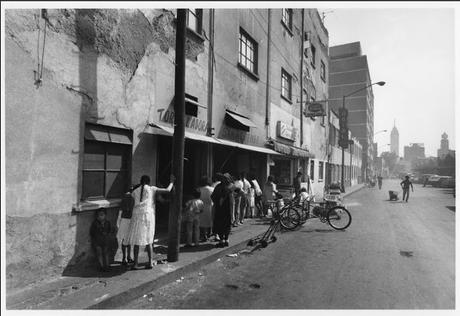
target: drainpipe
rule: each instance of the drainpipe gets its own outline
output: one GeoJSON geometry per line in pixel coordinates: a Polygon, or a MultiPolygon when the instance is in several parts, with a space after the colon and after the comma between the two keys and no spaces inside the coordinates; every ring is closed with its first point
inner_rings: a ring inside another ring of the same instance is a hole
{"type": "MultiPolygon", "coordinates": [[[[208,79],[207,114],[207,119],[208,123],[207,134],[208,136],[212,136],[213,132],[212,124],[213,112],[213,85],[214,63],[214,24],[215,10],[210,8],[209,13],[209,28],[210,36],[209,40],[208,69],[208,79]]],[[[207,145],[207,171],[208,177],[212,175],[213,169],[213,148],[212,143],[208,142],[207,145]]]]}
{"type": "Polygon", "coordinates": [[[302,9],[301,12],[302,16],[301,39],[301,49],[300,80],[300,147],[302,147],[303,143],[303,76],[304,56],[304,9],[302,9]]]}
{"type": "Polygon", "coordinates": [[[270,125],[271,115],[270,110],[271,104],[270,73],[271,45],[271,9],[267,9],[268,11],[268,21],[267,44],[267,68],[266,91],[266,118],[265,123],[266,127],[266,131],[267,139],[271,137],[270,125]]]}

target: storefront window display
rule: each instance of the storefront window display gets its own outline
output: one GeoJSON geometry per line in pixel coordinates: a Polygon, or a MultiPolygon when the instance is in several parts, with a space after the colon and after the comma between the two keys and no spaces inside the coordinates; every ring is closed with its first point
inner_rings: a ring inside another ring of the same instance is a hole
{"type": "Polygon", "coordinates": [[[291,186],[293,185],[292,180],[293,182],[293,170],[292,172],[293,164],[293,160],[289,159],[284,159],[276,158],[278,159],[273,159],[274,161],[274,165],[270,166],[270,174],[274,176],[275,178],[275,182],[279,185],[291,186]]]}

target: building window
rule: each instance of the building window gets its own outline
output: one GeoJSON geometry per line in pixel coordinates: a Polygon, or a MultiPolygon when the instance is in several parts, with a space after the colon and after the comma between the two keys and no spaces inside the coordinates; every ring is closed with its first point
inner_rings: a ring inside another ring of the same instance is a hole
{"type": "Polygon", "coordinates": [[[287,30],[292,34],[292,16],[293,12],[292,9],[282,9],[282,23],[287,30]]]}
{"type": "Polygon", "coordinates": [[[324,162],[319,162],[318,180],[319,181],[323,181],[324,177],[324,162]]]}
{"type": "Polygon", "coordinates": [[[314,45],[311,45],[311,65],[314,67],[312,68],[316,68],[316,49],[314,45]]]}
{"type": "Polygon", "coordinates": [[[132,146],[132,136],[131,132],[99,125],[87,124],[85,131],[84,152],[82,174],[82,200],[86,200],[108,198],[119,198],[128,190],[129,180],[129,170],[132,146]]]}
{"type": "Polygon", "coordinates": [[[326,83],[326,68],[325,64],[321,59],[320,73],[320,77],[324,83],[325,81],[326,83]]]}
{"type": "Polygon", "coordinates": [[[193,96],[186,93],[185,94],[185,114],[190,116],[197,117],[198,115],[198,98],[193,96]]]}
{"type": "Polygon", "coordinates": [[[187,19],[186,24],[189,29],[201,35],[202,31],[202,14],[203,10],[201,9],[188,9],[187,15],[187,19]]]}
{"type": "Polygon", "coordinates": [[[251,37],[250,37],[248,33],[241,28],[240,27],[239,40],[239,64],[243,69],[248,71],[252,74],[257,74],[258,58],[258,46],[256,41],[251,37]]]}
{"type": "Polygon", "coordinates": [[[314,181],[314,160],[311,160],[310,167],[310,177],[311,181],[314,181]]]}
{"type": "Polygon", "coordinates": [[[281,75],[281,96],[287,100],[287,101],[291,102],[292,94],[292,78],[290,74],[283,69],[282,68],[281,75]]]}

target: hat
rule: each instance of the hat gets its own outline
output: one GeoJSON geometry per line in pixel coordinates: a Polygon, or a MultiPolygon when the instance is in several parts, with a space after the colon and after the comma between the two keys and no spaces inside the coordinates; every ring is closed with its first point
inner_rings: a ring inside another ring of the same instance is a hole
{"type": "Polygon", "coordinates": [[[232,176],[228,173],[223,173],[225,174],[220,173],[216,173],[216,177],[220,179],[220,180],[224,180],[224,179],[228,181],[229,182],[233,182],[234,180],[232,176]]]}

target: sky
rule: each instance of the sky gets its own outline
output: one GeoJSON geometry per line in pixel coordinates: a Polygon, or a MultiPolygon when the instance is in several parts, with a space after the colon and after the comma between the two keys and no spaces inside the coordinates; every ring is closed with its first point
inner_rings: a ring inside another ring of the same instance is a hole
{"type": "Polygon", "coordinates": [[[361,42],[362,53],[367,56],[372,82],[385,81],[385,86],[373,86],[374,98],[374,131],[388,130],[375,135],[374,141],[378,143],[378,153],[389,150],[390,133],[395,121],[399,134],[400,156],[403,155],[404,146],[414,143],[425,143],[425,156],[436,156],[440,145],[441,136],[445,131],[448,135],[450,148],[455,150],[455,123],[454,84],[455,74],[454,9],[444,8],[383,8],[356,8],[348,9],[322,8],[318,10],[325,13],[324,23],[329,33],[329,47],[336,45],[357,41],[361,42]]]}

